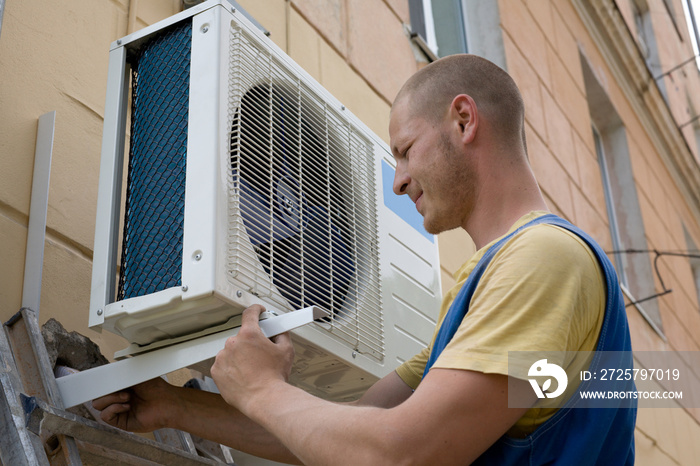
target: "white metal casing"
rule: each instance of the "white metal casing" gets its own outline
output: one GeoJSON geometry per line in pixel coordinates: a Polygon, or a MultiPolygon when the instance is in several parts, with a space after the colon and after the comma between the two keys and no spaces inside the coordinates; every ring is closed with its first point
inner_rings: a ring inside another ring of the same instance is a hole
{"type": "Polygon", "coordinates": [[[399,201],[410,204],[408,214],[405,206],[396,208],[397,199],[391,188],[393,160],[387,145],[226,1],[212,0],[115,42],[111,48],[99,194],[90,318],[90,327],[106,329],[140,344],[199,331],[204,327],[221,323],[256,302],[282,313],[288,311],[258,292],[243,275],[232,282],[227,271],[229,212],[228,186],[231,168],[228,160],[230,119],[226,105],[229,74],[229,37],[232,24],[243,30],[248,38],[265,49],[326,103],[329,108],[359,130],[372,145],[374,154],[374,185],[377,211],[377,234],[383,346],[382,354],[370,354],[363,348],[338,338],[324,322],[295,330],[298,361],[292,381],[312,392],[332,399],[349,399],[422,349],[431,338],[440,301],[440,280],[437,243],[416,221],[417,212],[405,195],[399,201]],[[180,21],[192,21],[192,41],[182,264],[182,285],[142,296],[116,301],[115,291],[119,218],[122,214],[122,172],[128,79],[127,52],[161,30],[180,21]]]}

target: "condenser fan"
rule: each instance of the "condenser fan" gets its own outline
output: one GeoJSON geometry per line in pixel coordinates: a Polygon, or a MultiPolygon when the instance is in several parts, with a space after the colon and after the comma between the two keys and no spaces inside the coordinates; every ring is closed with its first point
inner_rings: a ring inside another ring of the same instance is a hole
{"type": "Polygon", "coordinates": [[[293,309],[316,304],[336,315],[342,310],[355,269],[350,214],[342,193],[349,188],[350,175],[343,172],[342,154],[333,145],[333,131],[321,116],[322,110],[305,101],[302,95],[291,91],[282,84],[269,84],[253,86],[243,96],[232,122],[230,148],[233,185],[238,197],[244,226],[261,264],[273,283],[293,309]]]}

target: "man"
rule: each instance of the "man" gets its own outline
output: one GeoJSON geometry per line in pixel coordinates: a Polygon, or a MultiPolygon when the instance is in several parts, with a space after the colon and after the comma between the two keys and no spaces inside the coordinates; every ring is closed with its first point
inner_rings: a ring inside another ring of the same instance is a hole
{"type": "Polygon", "coordinates": [[[394,101],[390,122],[391,150],[396,161],[395,194],[409,196],[423,216],[426,229],[433,234],[460,227],[469,233],[479,251],[456,274],[458,284],[445,296],[433,345],[376,383],[356,404],[335,404],[314,397],[286,383],[294,357],[290,337],[286,333],[268,341],[258,327],[259,305],[245,310],[240,333],[227,341],[211,370],[222,396],[173,387],[158,379],[93,402],[105,421],[127,430],[144,431],[171,426],[251,453],[282,461],[309,464],[425,464],[573,464],[608,460],[616,464],[633,463],[634,410],[560,409],[539,405],[526,373],[533,361],[515,358],[509,362],[518,377],[509,376],[508,352],[629,350],[629,334],[614,273],[598,247],[549,214],[526,157],[523,102],[514,81],[502,70],[483,58],[457,54],[428,65],[408,80],[394,101]]]}

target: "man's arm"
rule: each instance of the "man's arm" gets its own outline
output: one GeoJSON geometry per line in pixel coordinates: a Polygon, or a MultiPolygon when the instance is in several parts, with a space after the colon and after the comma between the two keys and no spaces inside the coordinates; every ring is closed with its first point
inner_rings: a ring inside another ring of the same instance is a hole
{"type": "MultiPolygon", "coordinates": [[[[176,428],[255,455],[282,462],[295,463],[299,461],[276,437],[248,418],[235,408],[225,402],[220,395],[193,389],[175,387],[158,378],[123,391],[101,397],[93,402],[94,407],[101,411],[101,416],[104,421],[122,429],[137,432],[148,432],[165,427],[176,428]]],[[[411,395],[412,389],[402,381],[394,371],[372,386],[361,399],[351,404],[389,408],[399,404],[411,395]]]]}
{"type": "MultiPolygon", "coordinates": [[[[282,335],[271,341],[265,338],[257,325],[260,309],[252,308],[244,312],[242,329],[237,336],[228,340],[225,349],[220,352],[211,371],[224,399],[273,434],[305,464],[467,464],[475,459],[511,427],[526,412],[526,408],[508,408],[508,377],[465,370],[433,369],[410,397],[409,389],[395,373],[381,380],[377,394],[382,393],[381,386],[401,387],[401,396],[393,388],[391,398],[380,397],[391,408],[364,406],[362,402],[357,406],[339,405],[324,401],[286,383],[289,367],[284,361],[291,347],[288,335],[282,335]]],[[[509,388],[523,394],[533,403],[536,397],[526,381],[516,381],[509,388]]],[[[369,402],[375,395],[370,391],[363,400],[369,402]]]]}
{"type": "Polygon", "coordinates": [[[398,375],[395,371],[393,371],[381,379],[370,387],[358,401],[348,404],[359,406],[371,406],[383,408],[392,408],[399,405],[406,400],[412,395],[413,391],[398,375]]]}
{"type": "Polygon", "coordinates": [[[232,447],[251,454],[286,463],[299,464],[299,460],[280,443],[276,437],[248,418],[235,408],[225,402],[220,395],[196,389],[177,387],[169,384],[162,379],[158,378],[143,383],[126,390],[101,397],[93,401],[93,406],[101,412],[101,419],[111,425],[132,432],[149,432],[162,428],[173,428],[232,447]]]}
{"type": "MultiPolygon", "coordinates": [[[[171,427],[191,433],[260,457],[288,463],[298,463],[299,461],[275,436],[232,406],[226,403],[220,395],[202,391],[183,388],[177,390],[178,398],[176,402],[180,409],[172,412],[169,423],[171,427]]],[[[387,408],[402,402],[407,390],[409,397],[412,390],[393,372],[372,386],[361,399],[354,403],[361,405],[387,408]]],[[[273,392],[270,396],[276,396],[273,392]]]]}

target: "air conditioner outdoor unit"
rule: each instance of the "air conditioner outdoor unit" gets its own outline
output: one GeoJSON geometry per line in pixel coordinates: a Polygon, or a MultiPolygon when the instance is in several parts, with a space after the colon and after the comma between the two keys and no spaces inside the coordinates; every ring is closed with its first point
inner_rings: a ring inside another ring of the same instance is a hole
{"type": "Polygon", "coordinates": [[[254,302],[282,314],[313,305],[328,311],[327,317],[294,331],[298,354],[292,381],[314,394],[337,400],[353,398],[429,342],[440,300],[440,279],[436,238],[426,233],[410,199],[392,194],[393,160],[386,145],[236,9],[224,0],[208,1],[115,42],[111,48],[98,203],[89,326],[119,334],[133,344],[117,356],[138,355],[143,349],[219,329],[254,302]],[[127,107],[130,111],[130,138],[126,141],[127,107]]]}

